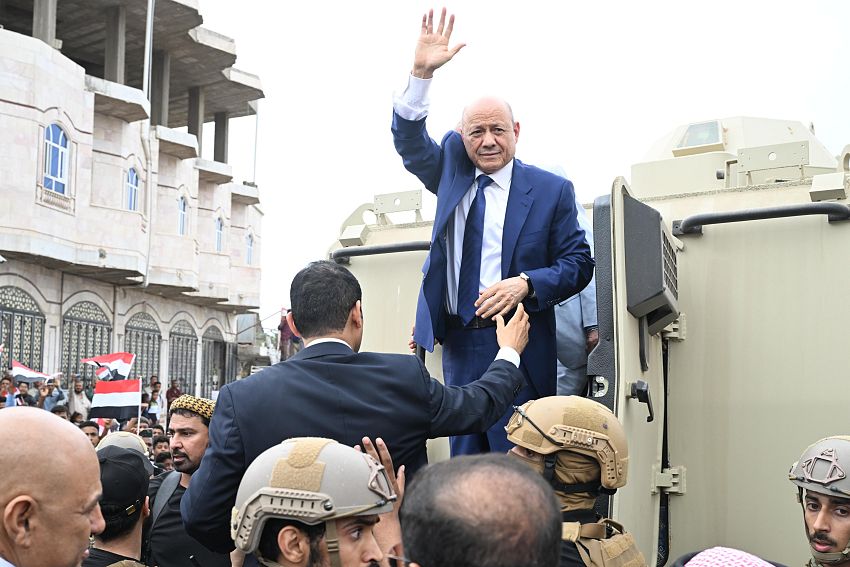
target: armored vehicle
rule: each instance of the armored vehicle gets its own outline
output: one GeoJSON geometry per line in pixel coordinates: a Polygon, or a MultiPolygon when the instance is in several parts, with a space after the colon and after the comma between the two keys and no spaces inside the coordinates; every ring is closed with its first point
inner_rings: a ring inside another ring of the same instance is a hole
{"type": "MultiPolygon", "coordinates": [[[[608,503],[611,515],[630,529],[651,565],[660,566],[688,552],[718,545],[734,547],[786,564],[801,564],[810,557],[798,506],[786,472],[803,448],[823,436],[850,433],[844,350],[850,306],[843,293],[850,288],[850,268],[843,253],[850,243],[850,210],[846,199],[850,182],[850,145],[835,157],[816,138],[810,128],[793,121],[740,117],[681,125],[659,141],[642,162],[633,165],[630,178],[616,177],[609,193],[594,200],[593,214],[600,342],[588,359],[589,395],[611,407],[627,430],[631,456],[629,482],[608,503]]],[[[406,352],[432,223],[422,220],[419,191],[379,196],[350,215],[329,255],[347,264],[362,282],[368,329],[363,349],[406,352]],[[404,210],[412,217],[402,222],[390,220],[404,210]]],[[[425,358],[433,375],[441,376],[439,348],[425,358]]],[[[446,456],[445,443],[431,446],[432,459],[446,456]]]]}

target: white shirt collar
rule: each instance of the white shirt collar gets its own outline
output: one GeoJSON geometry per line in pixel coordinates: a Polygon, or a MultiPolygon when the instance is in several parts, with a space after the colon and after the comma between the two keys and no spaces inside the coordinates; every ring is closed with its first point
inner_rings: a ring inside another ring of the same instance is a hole
{"type": "MultiPolygon", "coordinates": [[[[306,344],[305,348],[324,343],[329,343],[333,342],[342,344],[350,348],[352,347],[348,343],[343,340],[336,338],[330,337],[325,338],[321,338],[315,339],[306,344]]],[[[3,567],[0,563],[0,567],[3,567]]]]}
{"type": "MultiPolygon", "coordinates": [[[[510,189],[512,177],[512,172],[514,160],[512,158],[504,167],[491,174],[486,174],[501,188],[506,190],[510,189]]],[[[475,179],[476,179],[485,172],[476,167],[475,172],[475,179]]]]}
{"type": "Polygon", "coordinates": [[[15,566],[0,556],[0,567],[15,567],[15,566]]]}

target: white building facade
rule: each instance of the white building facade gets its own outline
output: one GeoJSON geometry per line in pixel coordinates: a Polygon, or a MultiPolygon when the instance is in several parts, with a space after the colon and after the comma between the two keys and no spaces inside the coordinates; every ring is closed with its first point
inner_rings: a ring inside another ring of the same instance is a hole
{"type": "Polygon", "coordinates": [[[233,40],[205,29],[195,0],[156,0],[152,38],[149,97],[143,90],[147,0],[86,0],[19,0],[0,6],[0,192],[0,286],[0,364],[7,369],[13,359],[40,371],[92,376],[91,369],[80,365],[79,358],[123,350],[137,354],[132,376],[158,375],[166,386],[171,379],[179,380],[182,390],[206,396],[239,375],[236,316],[259,306],[262,213],[256,185],[234,182],[232,168],[227,164],[229,119],[255,113],[254,101],[264,97],[258,77],[235,69],[236,54],[233,40]],[[200,159],[203,125],[214,123],[214,160],[200,159]]]}

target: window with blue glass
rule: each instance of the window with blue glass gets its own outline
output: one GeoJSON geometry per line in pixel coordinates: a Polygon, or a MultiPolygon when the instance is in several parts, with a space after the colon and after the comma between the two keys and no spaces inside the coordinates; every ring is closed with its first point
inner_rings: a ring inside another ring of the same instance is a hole
{"type": "Polygon", "coordinates": [[[127,209],[133,211],[139,210],[138,209],[139,177],[135,168],[131,168],[128,170],[126,182],[127,209]]]}
{"type": "Polygon", "coordinates": [[[187,234],[187,202],[186,198],[181,196],[178,201],[178,234],[182,236],[187,234]]]}
{"type": "Polygon", "coordinates": [[[62,194],[66,193],[68,175],[69,145],[68,139],[62,128],[56,124],[51,124],[45,129],[44,152],[44,175],[43,182],[44,188],[62,194]]]}
{"type": "Polygon", "coordinates": [[[215,220],[215,248],[216,252],[222,252],[223,246],[223,221],[219,216],[215,220]]]}
{"type": "Polygon", "coordinates": [[[246,257],[245,255],[247,265],[252,265],[253,261],[253,252],[254,240],[253,235],[249,234],[246,237],[246,257]]]}

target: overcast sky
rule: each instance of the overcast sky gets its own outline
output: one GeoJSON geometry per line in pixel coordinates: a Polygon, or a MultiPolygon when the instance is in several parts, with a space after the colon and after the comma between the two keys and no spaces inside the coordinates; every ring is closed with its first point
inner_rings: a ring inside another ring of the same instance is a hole
{"type": "MultiPolygon", "coordinates": [[[[798,2],[687,1],[665,2],[530,2],[466,0],[447,6],[457,16],[453,41],[468,43],[454,60],[435,74],[429,130],[437,140],[458,121],[463,104],[485,93],[508,99],[521,126],[516,156],[527,163],[561,165],[569,174],[583,203],[608,192],[616,175],[629,176],[631,163],[640,162],[653,143],[680,124],[743,115],[813,122],[819,139],[836,155],[850,140],[850,3],[842,0],[798,2]]],[[[325,257],[347,215],[377,194],[422,188],[418,181],[404,170],[392,144],[390,129],[392,92],[405,86],[422,15],[431,6],[407,0],[362,2],[339,1],[199,0],[205,27],[236,39],[239,69],[260,75],[266,97],[261,103],[256,176],[265,215],[263,226],[261,318],[287,305],[291,277],[309,261],[325,257]]],[[[254,118],[233,120],[229,154],[238,180],[253,179],[254,118]]],[[[433,218],[435,198],[425,193],[426,218],[433,218]]],[[[273,317],[264,326],[277,326],[273,317]]]]}

